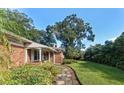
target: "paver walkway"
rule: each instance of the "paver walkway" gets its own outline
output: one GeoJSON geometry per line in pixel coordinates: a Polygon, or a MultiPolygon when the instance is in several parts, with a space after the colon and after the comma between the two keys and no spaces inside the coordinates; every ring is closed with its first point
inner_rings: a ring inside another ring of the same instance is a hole
{"type": "Polygon", "coordinates": [[[72,69],[67,66],[62,66],[64,65],[60,66],[61,70],[61,73],[57,75],[57,77],[55,79],[55,85],[80,85],[75,75],[75,74],[72,69]]]}

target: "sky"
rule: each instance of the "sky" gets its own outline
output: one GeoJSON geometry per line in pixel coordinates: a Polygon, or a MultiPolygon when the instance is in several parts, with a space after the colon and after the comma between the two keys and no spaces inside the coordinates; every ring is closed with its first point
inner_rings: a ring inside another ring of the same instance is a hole
{"type": "MultiPolygon", "coordinates": [[[[46,25],[52,25],[56,22],[61,21],[67,16],[72,14],[76,14],[77,16],[78,17],[83,19],[86,24],[87,21],[91,25],[93,29],[92,29],[95,35],[95,39],[94,42],[89,41],[85,40],[84,41],[83,43],[86,45],[86,48],[90,46],[90,45],[94,45],[99,43],[103,45],[106,40],[113,40],[119,36],[123,31],[124,33],[124,7],[123,9],[119,8],[20,8],[22,9],[17,9],[21,12],[23,12],[33,19],[33,22],[36,28],[40,29],[44,29],[48,26],[46,25]]],[[[60,46],[60,42],[58,42],[58,46],[60,46]]]]}

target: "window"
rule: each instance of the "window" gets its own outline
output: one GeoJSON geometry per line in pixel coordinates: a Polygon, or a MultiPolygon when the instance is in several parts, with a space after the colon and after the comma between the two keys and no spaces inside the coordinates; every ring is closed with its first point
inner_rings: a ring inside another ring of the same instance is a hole
{"type": "Polygon", "coordinates": [[[44,60],[48,60],[48,53],[46,52],[44,52],[44,60]]]}
{"type": "Polygon", "coordinates": [[[38,61],[39,59],[39,51],[38,50],[34,50],[34,61],[38,61]]]}

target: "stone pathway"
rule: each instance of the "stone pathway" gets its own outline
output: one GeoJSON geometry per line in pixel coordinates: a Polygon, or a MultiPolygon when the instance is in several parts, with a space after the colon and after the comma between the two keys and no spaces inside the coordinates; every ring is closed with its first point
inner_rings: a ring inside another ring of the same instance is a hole
{"type": "Polygon", "coordinates": [[[57,75],[57,77],[55,79],[55,85],[80,85],[75,75],[75,74],[72,69],[66,66],[60,66],[61,70],[61,73],[57,75]]]}

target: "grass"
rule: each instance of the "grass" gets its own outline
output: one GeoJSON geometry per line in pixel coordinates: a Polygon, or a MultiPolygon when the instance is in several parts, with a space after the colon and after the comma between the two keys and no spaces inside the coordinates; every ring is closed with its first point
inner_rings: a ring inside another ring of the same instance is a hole
{"type": "Polygon", "coordinates": [[[117,85],[124,84],[124,71],[121,70],[116,68],[100,64],[91,62],[81,61],[76,62],[78,63],[67,64],[74,69],[81,83],[85,85],[117,85]]]}

